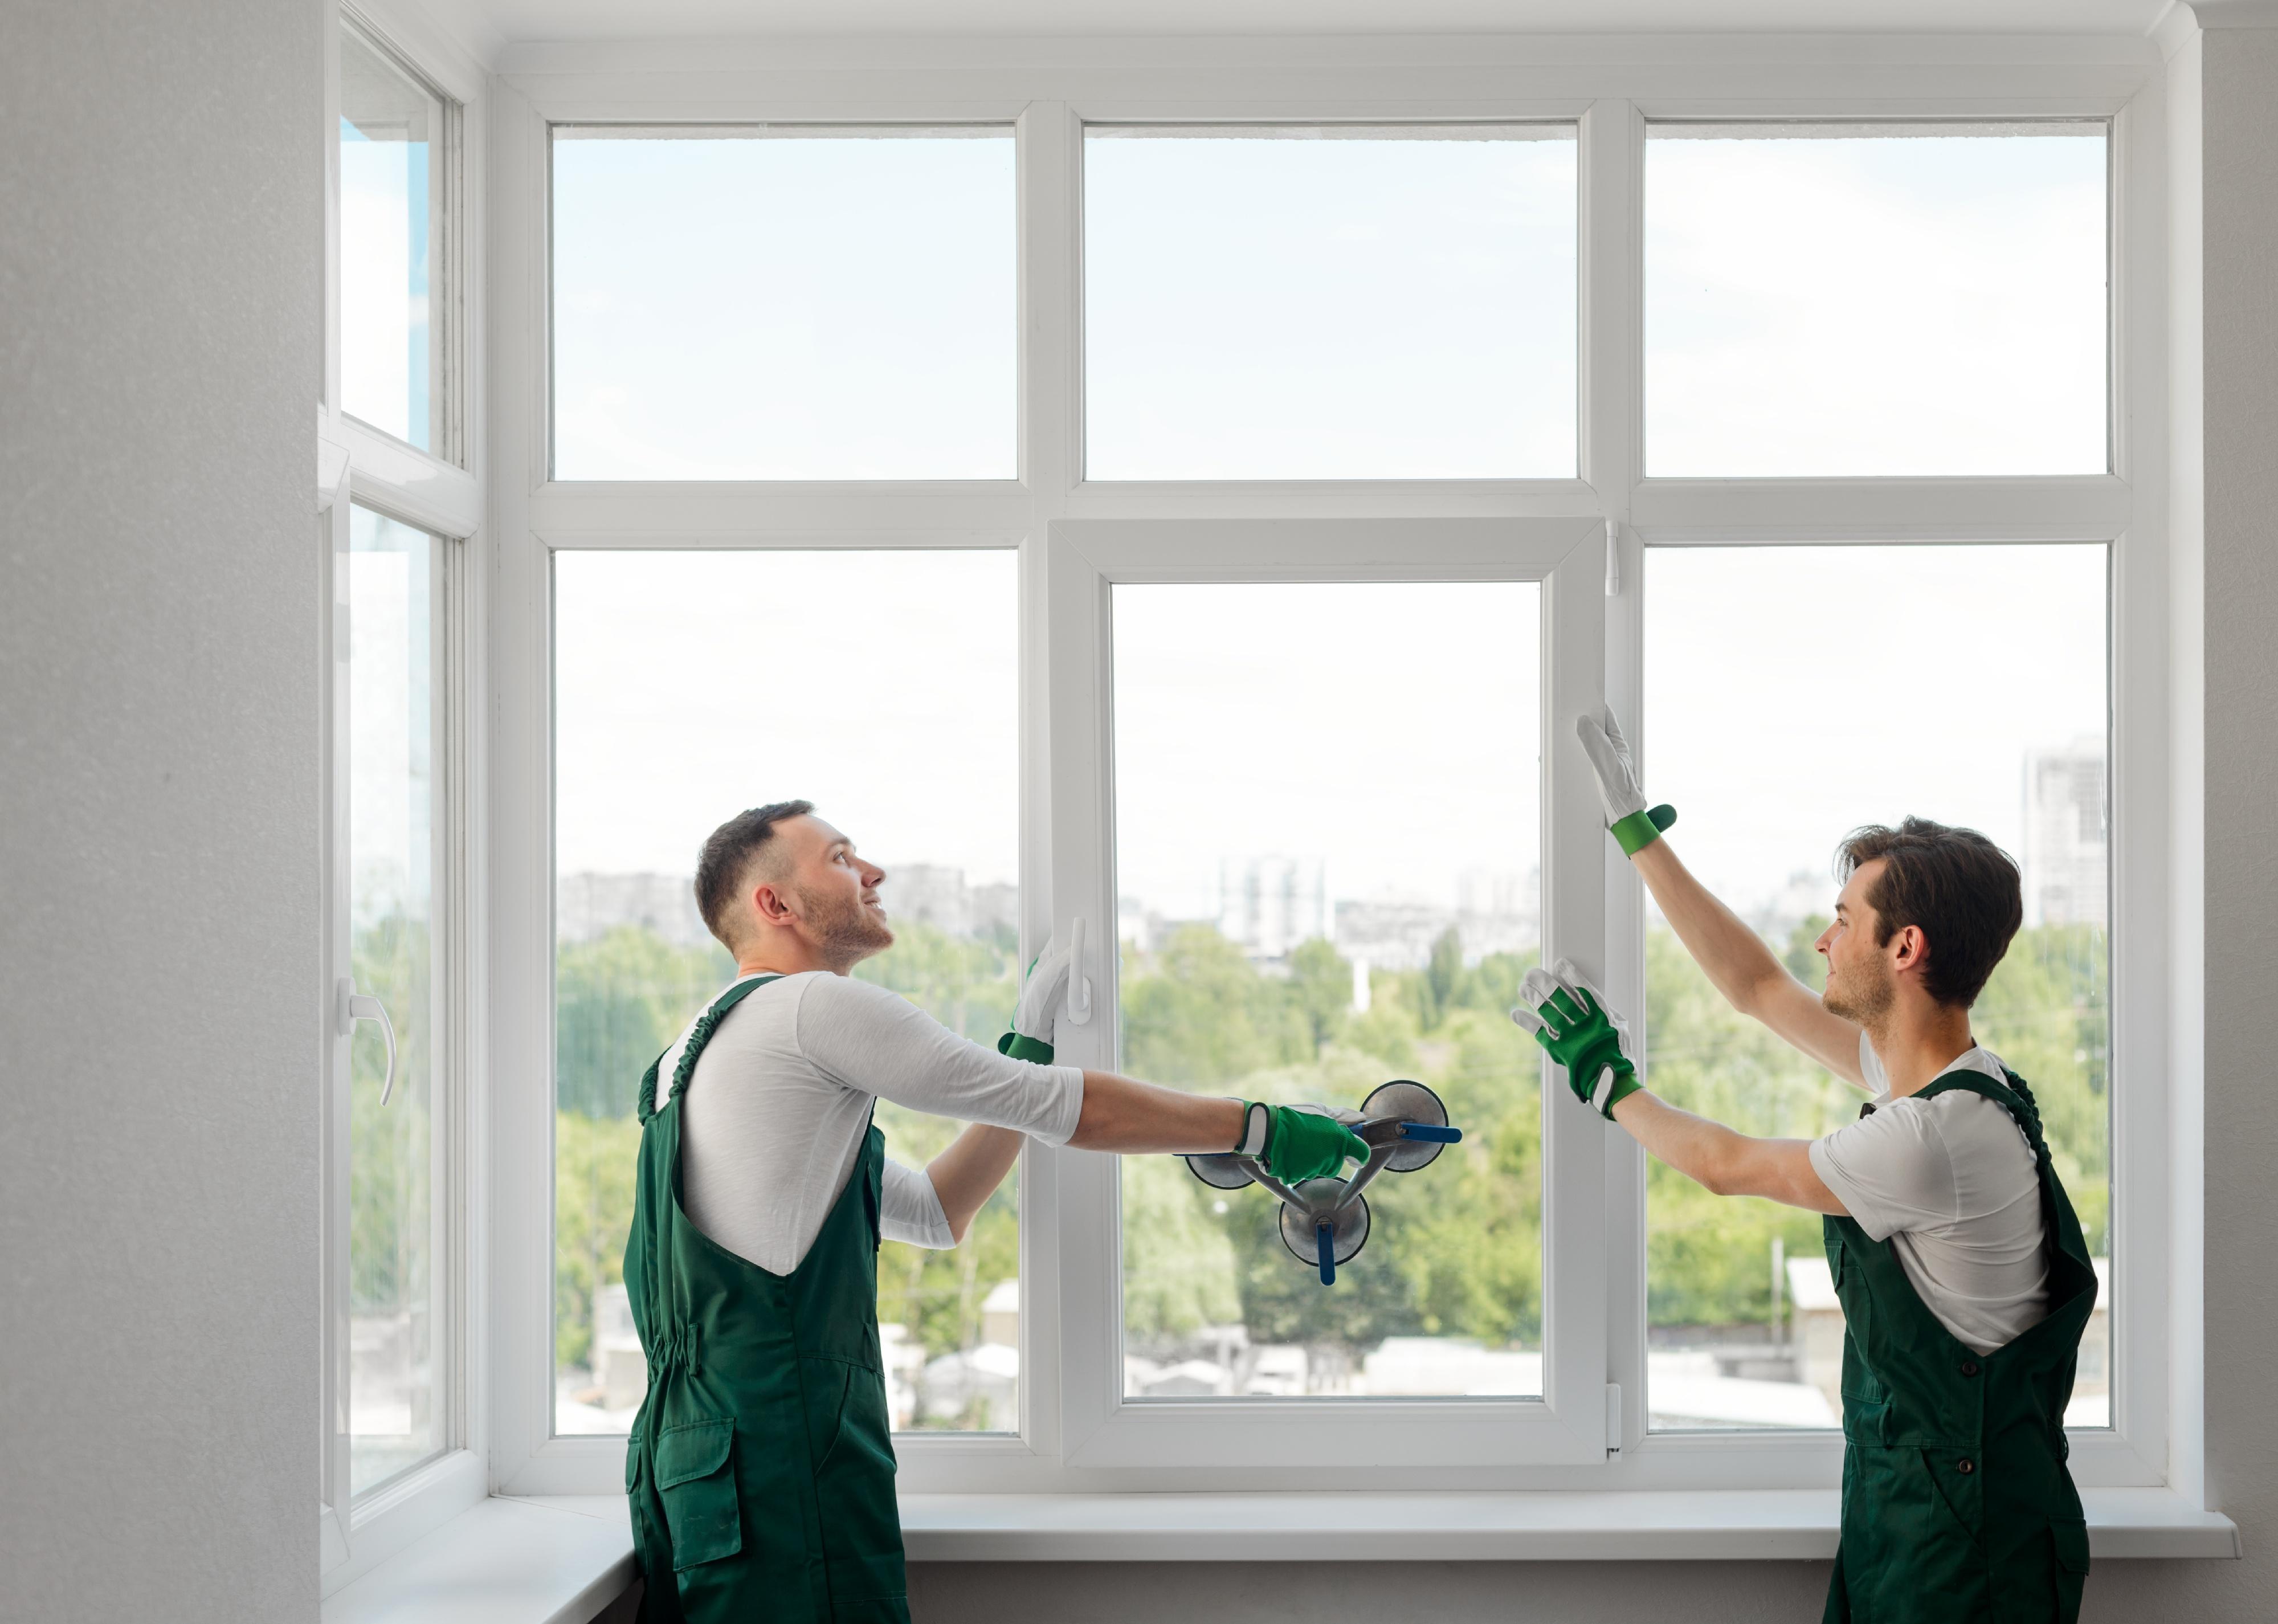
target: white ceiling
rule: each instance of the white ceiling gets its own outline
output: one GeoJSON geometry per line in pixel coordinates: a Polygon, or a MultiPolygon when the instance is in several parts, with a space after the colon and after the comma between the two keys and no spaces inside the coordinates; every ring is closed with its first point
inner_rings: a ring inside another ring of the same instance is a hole
{"type": "Polygon", "coordinates": [[[469,34],[501,43],[799,35],[1082,35],[1722,32],[1852,33],[2076,33],[2145,34],[2172,0],[428,0],[469,34]]]}

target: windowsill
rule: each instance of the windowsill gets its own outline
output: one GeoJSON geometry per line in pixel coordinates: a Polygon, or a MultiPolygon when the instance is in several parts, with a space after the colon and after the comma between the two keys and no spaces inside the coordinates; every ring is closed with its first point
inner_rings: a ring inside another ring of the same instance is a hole
{"type": "MultiPolygon", "coordinates": [[[[1836,1549],[1838,1494],[1833,1490],[1308,1495],[1273,1494],[911,1495],[901,1501],[906,1552],[912,1561],[1143,1560],[1357,1560],[1829,1559],[1836,1549]]],[[[630,1527],[622,1496],[488,1498],[333,1597],[323,1606],[322,1624],[587,1624],[632,1578],[630,1527]]],[[[2083,1490],[2095,1558],[2237,1558],[2238,1530],[2227,1516],[2192,1508],[2166,1489],[2083,1490]]]]}

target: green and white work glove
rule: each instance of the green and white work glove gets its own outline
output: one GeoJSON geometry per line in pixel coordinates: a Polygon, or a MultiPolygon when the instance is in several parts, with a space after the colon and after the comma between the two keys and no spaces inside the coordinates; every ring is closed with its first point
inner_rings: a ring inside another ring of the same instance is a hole
{"type": "Polygon", "coordinates": [[[1632,752],[1609,707],[1604,708],[1599,716],[1583,716],[1577,720],[1577,734],[1595,772],[1611,832],[1627,854],[1632,856],[1657,839],[1678,819],[1674,808],[1666,804],[1647,808],[1632,752]]]}
{"type": "Polygon", "coordinates": [[[1570,961],[1562,958],[1553,969],[1534,968],[1521,981],[1520,1004],[1510,1011],[1511,1018],[1566,1070],[1568,1084],[1578,1098],[1611,1121],[1616,1102],[1640,1089],[1625,1023],[1605,1007],[1602,999],[1570,961]]]}
{"type": "Polygon", "coordinates": [[[1012,1023],[1012,1028],[998,1040],[998,1051],[1013,1058],[1041,1064],[1054,1063],[1054,1023],[1067,998],[1071,968],[1070,950],[1055,938],[1049,938],[1044,948],[1030,966],[1012,1023]]]}
{"type": "Polygon", "coordinates": [[[1245,1102],[1243,1134],[1231,1153],[1256,1159],[1284,1184],[1295,1184],[1311,1178],[1338,1174],[1348,1158],[1365,1162],[1372,1152],[1366,1143],[1340,1121],[1317,1109],[1245,1102]]]}

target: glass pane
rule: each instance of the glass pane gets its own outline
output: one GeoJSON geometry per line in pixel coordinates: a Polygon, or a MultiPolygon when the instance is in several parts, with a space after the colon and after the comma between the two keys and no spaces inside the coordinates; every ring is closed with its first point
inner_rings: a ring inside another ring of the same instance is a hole
{"type": "Polygon", "coordinates": [[[1119,586],[1112,595],[1122,1063],[1134,1076],[1198,1092],[1355,1111],[1386,1081],[1414,1078],[1435,1092],[1464,1139],[1424,1168],[1380,1176],[1364,1193],[1372,1224],[1364,1247],[1327,1285],[1282,1242],[1279,1203],[1263,1189],[1212,1189],[1173,1156],[1123,1160],[1125,1391],[1132,1397],[1533,1394],[1541,1391],[1540,1067],[1505,1014],[1539,949],[1539,587],[1532,583],[1119,586]]]}
{"type": "Polygon", "coordinates": [[[433,538],[358,508],[352,511],[348,566],[349,898],[352,967],[357,992],[382,1000],[396,1037],[396,1072],[386,1105],[386,1046],[375,1023],[358,1022],[351,1050],[348,1401],[351,1491],[361,1492],[435,1452],[441,1446],[435,1297],[434,1108],[433,827],[436,808],[432,773],[433,538]]]}
{"type": "MultiPolygon", "coordinates": [[[[2022,862],[2026,923],[1974,1008],[1974,1034],[2030,1084],[2099,1274],[2106,1270],[2108,1209],[2108,952],[2106,873],[2106,555],[2100,545],[1655,549],[1647,554],[1646,695],[1647,785],[1683,812],[1671,838],[1687,863],[1813,988],[1825,984],[1816,947],[1838,888],[1831,873],[1836,842],[1855,826],[1915,815],[1979,830],[2022,862]],[[1904,661],[1904,683],[1878,690],[1869,661],[1904,661]],[[1836,639],[1835,658],[1807,666],[1813,637],[1836,639]],[[1734,718],[1749,718],[1750,748],[1734,750],[1734,718]]],[[[1833,1426],[1839,1416],[1842,1327],[1816,1216],[1762,1200],[1716,1197],[1656,1162],[1648,1167],[1649,1400],[1654,1427],[1833,1426]]],[[[1655,912],[1647,915],[1647,1063],[1655,1092],[1750,1134],[1816,1138],[1854,1119],[1865,1098],[1726,1007],[1655,912]]],[[[2099,1303],[2083,1345],[2070,1422],[2108,1422],[2108,1315],[2099,1303]]]]}
{"type": "Polygon", "coordinates": [[[2106,458],[2106,139],[2102,123],[2007,126],[1649,126],[1646,154],[1646,465],[1656,477],[2101,474],[2106,458]]]}
{"type": "MultiPolygon", "coordinates": [[[[565,552],[555,558],[556,961],[555,1429],[562,1433],[625,1432],[646,1380],[621,1275],[640,1131],[634,1108],[641,1073],[734,974],[731,958],[706,931],[692,900],[695,854],[715,827],[745,807],[803,797],[881,864],[897,945],[854,971],[898,992],[954,1030],[990,1046],[1008,1027],[1017,990],[1019,780],[1017,555],[998,552],[565,552]]],[[[962,1246],[930,1252],[889,1241],[879,1256],[879,1308],[890,1404],[897,1429],[1008,1430],[1018,1427],[1018,1172],[978,1214],[962,1246]]],[[[881,1102],[875,1117],[895,1161],[922,1167],[960,1125],[881,1102]]]]}
{"type": "Polygon", "coordinates": [[[1577,144],[1571,126],[1189,128],[1094,126],[1085,139],[1086,472],[1094,479],[1574,478],[1577,472],[1577,144]]]}
{"type": "Polygon", "coordinates": [[[553,146],[554,476],[562,479],[982,479],[1018,476],[1014,139],[1005,128],[868,130],[748,126],[695,129],[557,128],[553,146]]]}
{"type": "Polygon", "coordinates": [[[440,326],[435,260],[443,216],[443,102],[353,29],[341,29],[340,234],[341,406],[346,412],[423,450],[438,451],[440,326]]]}

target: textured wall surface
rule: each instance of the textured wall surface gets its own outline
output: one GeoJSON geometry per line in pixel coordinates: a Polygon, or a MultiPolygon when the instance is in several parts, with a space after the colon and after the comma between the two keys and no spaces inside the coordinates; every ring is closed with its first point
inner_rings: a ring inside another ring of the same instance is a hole
{"type": "Polygon", "coordinates": [[[0,1614],[30,1620],[310,1621],[316,1613],[318,715],[314,436],[319,356],[323,15],[315,0],[238,0],[226,6],[78,0],[8,6],[0,30],[0,1045],[6,1082],[0,1163],[0,1614]]]}

